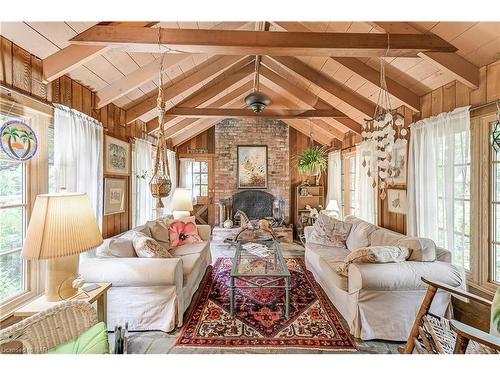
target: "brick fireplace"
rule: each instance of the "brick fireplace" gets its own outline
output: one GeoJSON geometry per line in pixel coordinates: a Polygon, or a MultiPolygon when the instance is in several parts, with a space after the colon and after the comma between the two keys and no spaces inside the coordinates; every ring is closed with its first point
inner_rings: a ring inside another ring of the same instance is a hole
{"type": "Polygon", "coordinates": [[[229,198],[235,193],[242,190],[237,188],[237,145],[268,145],[268,189],[261,189],[268,192],[278,198],[285,199],[285,220],[289,223],[290,203],[290,177],[289,154],[289,132],[288,125],[279,120],[250,120],[226,119],[215,125],[215,152],[217,156],[215,167],[215,202],[219,202],[220,199],[229,198]]]}

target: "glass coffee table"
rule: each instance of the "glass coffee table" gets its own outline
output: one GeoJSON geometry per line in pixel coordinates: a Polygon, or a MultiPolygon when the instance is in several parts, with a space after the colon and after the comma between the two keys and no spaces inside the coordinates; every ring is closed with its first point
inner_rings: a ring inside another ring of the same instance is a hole
{"type": "Polygon", "coordinates": [[[279,242],[274,240],[268,241],[245,241],[237,242],[237,246],[230,276],[230,311],[233,318],[235,317],[236,291],[237,288],[280,288],[285,289],[285,315],[288,319],[290,308],[290,274],[285,261],[281,252],[279,242]]]}

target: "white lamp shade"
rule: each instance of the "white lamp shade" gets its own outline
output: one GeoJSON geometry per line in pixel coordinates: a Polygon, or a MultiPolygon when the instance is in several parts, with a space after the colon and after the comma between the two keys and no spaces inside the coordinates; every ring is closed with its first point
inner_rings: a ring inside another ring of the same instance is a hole
{"type": "Polygon", "coordinates": [[[176,188],[173,195],[172,200],[172,208],[171,206],[172,211],[192,211],[193,209],[192,198],[190,189],[182,188],[176,188]]]}
{"type": "Polygon", "coordinates": [[[97,224],[96,219],[88,198],[85,193],[65,193],[61,194],[46,194],[37,196],[31,216],[22,252],[23,257],[29,259],[49,259],[79,254],[102,244],[103,240],[101,233],[97,224]]]}
{"type": "Polygon", "coordinates": [[[326,211],[330,211],[339,212],[340,210],[337,200],[330,200],[326,208],[326,211]]]}

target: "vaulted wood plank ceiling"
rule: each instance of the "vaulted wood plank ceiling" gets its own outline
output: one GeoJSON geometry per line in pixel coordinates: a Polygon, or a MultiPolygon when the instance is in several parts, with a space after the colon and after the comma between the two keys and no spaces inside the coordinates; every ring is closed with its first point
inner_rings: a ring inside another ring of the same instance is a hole
{"type": "Polygon", "coordinates": [[[380,57],[386,61],[387,80],[393,108],[405,105],[418,113],[420,96],[456,79],[474,88],[478,82],[478,68],[500,59],[500,23],[484,22],[179,22],[147,22],[108,22],[99,24],[88,22],[3,22],[0,26],[3,36],[43,59],[45,81],[50,81],[65,74],[96,91],[98,100],[96,106],[100,107],[112,102],[128,111],[127,122],[139,119],[148,123],[148,130],[153,131],[157,126],[154,105],[158,85],[159,49],[155,42],[159,30],[147,30],[161,28],[162,42],[187,53],[171,53],[167,55],[165,84],[168,100],[165,128],[174,145],[200,133],[219,121],[221,116],[247,116],[242,110],[244,97],[252,91],[254,53],[262,53],[261,70],[261,89],[273,99],[266,116],[281,114],[289,125],[308,135],[312,130],[314,138],[327,145],[335,138],[342,139],[347,131],[360,132],[362,120],[372,115],[378,95],[380,57]],[[394,48],[387,58],[383,47],[388,32],[394,48]],[[131,42],[139,39],[145,52],[135,52],[131,42]],[[307,33],[340,33],[334,40],[328,34],[312,34],[308,37],[307,33]],[[236,41],[243,44],[239,50],[236,41]],[[332,117],[315,118],[320,115],[332,117]],[[212,40],[205,38],[210,33],[212,40]]]}

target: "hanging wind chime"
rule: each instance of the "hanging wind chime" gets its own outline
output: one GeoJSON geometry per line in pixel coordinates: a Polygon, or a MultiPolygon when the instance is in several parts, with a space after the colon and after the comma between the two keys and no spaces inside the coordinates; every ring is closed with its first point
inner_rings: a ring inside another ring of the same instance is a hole
{"type": "Polygon", "coordinates": [[[149,183],[151,193],[154,198],[157,198],[157,202],[156,206],[157,210],[161,210],[164,206],[162,200],[170,194],[172,185],[167,159],[167,153],[166,141],[164,133],[164,125],[163,123],[166,110],[163,89],[164,59],[166,53],[163,53],[160,64],[158,97],[157,98],[158,124],[158,142],[156,150],[154,170],[153,175],[149,183]]]}
{"type": "MultiPolygon", "coordinates": [[[[373,189],[379,186],[379,196],[383,201],[386,197],[386,189],[394,184],[394,178],[398,177],[402,172],[401,168],[397,160],[393,159],[393,148],[406,144],[406,136],[408,131],[404,126],[404,116],[396,111],[392,109],[385,76],[385,60],[380,57],[380,90],[378,96],[376,108],[373,118],[365,120],[365,124],[361,125],[363,129],[361,134],[364,141],[375,142],[371,152],[367,152],[363,157],[362,166],[367,170],[367,174],[371,179],[373,189]]],[[[386,55],[388,55],[390,44],[389,33],[388,35],[388,45],[386,55]]]]}

